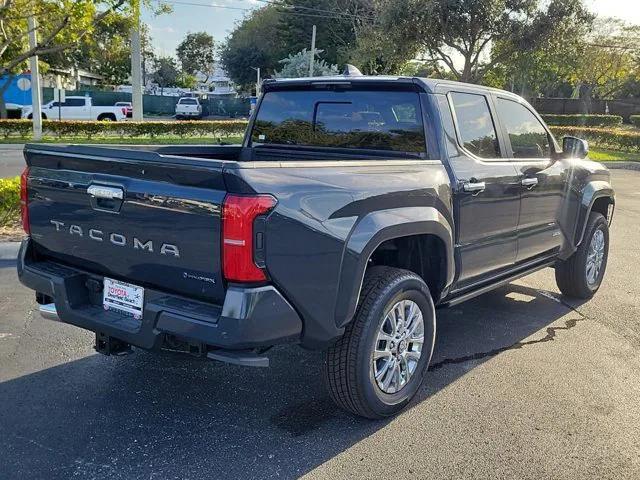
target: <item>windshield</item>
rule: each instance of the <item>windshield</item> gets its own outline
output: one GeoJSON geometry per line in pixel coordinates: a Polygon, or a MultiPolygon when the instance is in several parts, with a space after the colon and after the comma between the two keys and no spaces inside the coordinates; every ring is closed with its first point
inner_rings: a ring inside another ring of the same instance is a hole
{"type": "Polygon", "coordinates": [[[397,91],[279,91],[266,93],[261,103],[252,132],[251,139],[255,145],[296,145],[364,149],[419,153],[425,152],[425,139],[418,93],[413,92],[397,91]]]}

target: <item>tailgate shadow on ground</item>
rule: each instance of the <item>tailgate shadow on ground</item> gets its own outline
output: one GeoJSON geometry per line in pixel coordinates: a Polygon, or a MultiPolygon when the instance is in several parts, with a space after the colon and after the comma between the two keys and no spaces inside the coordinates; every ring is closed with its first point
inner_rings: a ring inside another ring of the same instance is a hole
{"type": "MultiPolygon", "coordinates": [[[[154,473],[162,477],[196,478],[223,476],[234,478],[299,477],[385,426],[388,422],[373,422],[359,419],[337,410],[326,395],[319,373],[323,355],[293,347],[273,349],[271,369],[250,369],[165,355],[154,355],[139,351],[135,356],[117,358],[94,355],[1,383],[0,450],[7,453],[0,461],[0,470],[14,477],[89,476],[116,478],[150,477],[154,473]]],[[[513,283],[454,308],[439,310],[437,347],[425,385],[412,405],[428,402],[429,397],[495,355],[509,349],[534,348],[537,341],[552,341],[559,328],[548,326],[565,315],[561,329],[582,317],[551,294],[513,283]]]]}

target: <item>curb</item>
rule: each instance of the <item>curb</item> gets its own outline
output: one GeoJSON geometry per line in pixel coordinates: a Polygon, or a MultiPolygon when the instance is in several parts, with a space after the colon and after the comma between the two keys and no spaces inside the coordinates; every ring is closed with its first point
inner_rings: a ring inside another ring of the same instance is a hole
{"type": "Polygon", "coordinates": [[[624,169],[631,170],[640,171],[640,161],[612,161],[608,162],[600,162],[605,166],[610,169],[624,169]]]}
{"type": "Polygon", "coordinates": [[[15,260],[17,257],[21,242],[0,242],[0,260],[15,260]]]}

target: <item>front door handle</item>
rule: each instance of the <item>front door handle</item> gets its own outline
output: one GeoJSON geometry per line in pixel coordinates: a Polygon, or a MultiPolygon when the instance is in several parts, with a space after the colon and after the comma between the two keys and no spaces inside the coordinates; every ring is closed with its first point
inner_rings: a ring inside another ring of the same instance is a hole
{"type": "Polygon", "coordinates": [[[463,190],[468,193],[471,193],[475,195],[485,190],[486,186],[485,182],[465,182],[463,185],[463,190]]]}
{"type": "Polygon", "coordinates": [[[521,184],[529,189],[530,189],[538,185],[538,178],[534,177],[528,177],[530,178],[526,178],[522,179],[521,184]]]}

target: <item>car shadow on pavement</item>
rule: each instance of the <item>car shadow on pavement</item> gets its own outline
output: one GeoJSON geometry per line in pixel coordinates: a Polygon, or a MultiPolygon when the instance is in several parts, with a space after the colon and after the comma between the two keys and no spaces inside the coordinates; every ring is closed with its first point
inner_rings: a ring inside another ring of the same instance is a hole
{"type": "MultiPolygon", "coordinates": [[[[157,478],[297,478],[386,426],[389,421],[367,421],[342,412],[331,403],[319,375],[323,355],[293,347],[272,349],[270,369],[251,369],[168,355],[156,355],[139,351],[127,357],[104,357],[97,354],[0,383],[0,451],[6,452],[0,459],[0,469],[13,478],[40,477],[157,478]]],[[[571,328],[583,318],[555,294],[512,283],[454,308],[438,310],[438,336],[432,365],[423,388],[411,405],[428,402],[431,396],[492,357],[510,349],[535,348],[535,343],[552,341],[560,330],[571,328]]]]}

